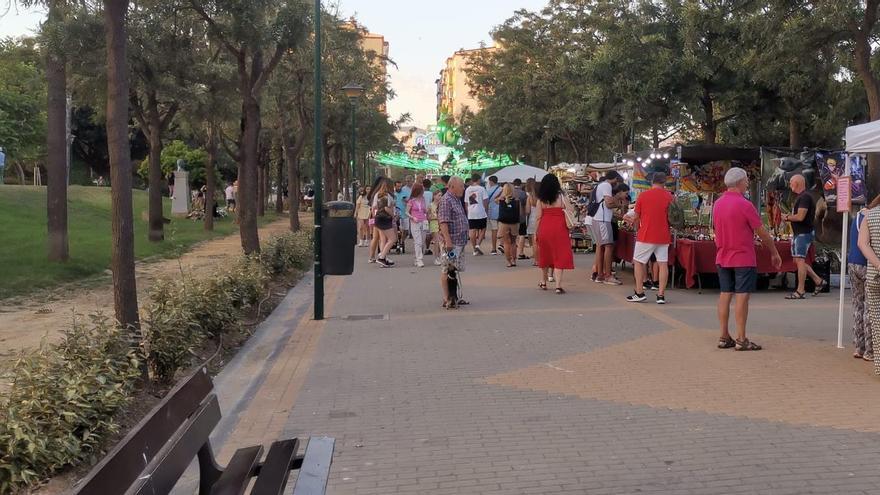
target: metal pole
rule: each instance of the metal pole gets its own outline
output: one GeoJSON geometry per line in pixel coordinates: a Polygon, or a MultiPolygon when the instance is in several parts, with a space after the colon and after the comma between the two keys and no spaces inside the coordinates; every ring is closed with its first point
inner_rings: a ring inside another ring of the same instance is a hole
{"type": "Polygon", "coordinates": [[[354,202],[354,184],[356,180],[355,172],[357,159],[356,138],[356,101],[353,97],[351,100],[351,122],[352,126],[351,141],[351,153],[350,176],[351,187],[350,198],[354,202]]]}
{"type": "MultiPolygon", "coordinates": [[[[843,213],[842,238],[841,244],[840,275],[839,307],[838,322],[837,349],[843,349],[843,321],[845,297],[845,280],[847,269],[848,231],[850,221],[849,209],[843,213]]],[[[851,155],[847,154],[845,160],[845,176],[850,176],[851,172],[851,155]]]]}
{"type": "Polygon", "coordinates": [[[322,145],[322,97],[321,18],[322,13],[321,0],[315,0],[314,14],[315,34],[314,61],[315,65],[314,92],[314,105],[315,109],[314,124],[314,176],[315,192],[313,201],[314,219],[314,320],[324,320],[324,279],[322,263],[322,212],[323,208],[322,145]]]}
{"type": "Polygon", "coordinates": [[[551,138],[548,130],[547,141],[547,154],[546,165],[545,169],[549,170],[550,166],[551,158],[551,138]]]}

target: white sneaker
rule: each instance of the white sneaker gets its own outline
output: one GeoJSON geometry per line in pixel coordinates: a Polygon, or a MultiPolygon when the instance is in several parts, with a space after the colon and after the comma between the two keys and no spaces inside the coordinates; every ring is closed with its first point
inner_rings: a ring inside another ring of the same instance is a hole
{"type": "Polygon", "coordinates": [[[439,257],[437,258],[435,258],[433,264],[437,266],[441,266],[442,264],[442,263],[439,257]]]}
{"type": "Polygon", "coordinates": [[[606,278],[603,282],[604,284],[609,285],[617,286],[622,285],[622,281],[621,281],[617,278],[613,276],[609,278],[606,278]]]}
{"type": "Polygon", "coordinates": [[[415,264],[416,267],[420,268],[424,267],[424,263],[421,261],[416,261],[415,264]]]}

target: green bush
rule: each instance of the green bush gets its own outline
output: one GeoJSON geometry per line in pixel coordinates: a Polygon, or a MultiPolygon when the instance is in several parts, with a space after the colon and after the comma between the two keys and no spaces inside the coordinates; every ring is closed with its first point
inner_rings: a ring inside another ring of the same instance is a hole
{"type": "Polygon", "coordinates": [[[20,358],[11,373],[12,385],[6,397],[0,404],[0,493],[8,493],[45,479],[61,469],[96,457],[107,434],[118,430],[113,416],[130,401],[139,373],[139,355],[132,347],[129,336],[101,316],[93,316],[87,321],[76,317],[60,343],[51,345],[43,344],[35,351],[20,358]]]}
{"type": "Polygon", "coordinates": [[[285,273],[293,268],[302,269],[307,267],[312,255],[312,235],[304,231],[295,233],[287,233],[275,236],[269,239],[259,256],[259,260],[265,271],[271,275],[279,275],[285,273]]]}

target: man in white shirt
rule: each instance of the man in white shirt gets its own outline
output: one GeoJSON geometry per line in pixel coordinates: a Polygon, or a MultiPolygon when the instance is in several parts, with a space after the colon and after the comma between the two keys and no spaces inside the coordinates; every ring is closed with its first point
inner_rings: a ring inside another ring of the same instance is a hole
{"type": "Polygon", "coordinates": [[[488,202],[488,192],[480,183],[481,178],[479,174],[473,174],[471,181],[471,185],[466,189],[464,197],[468,212],[468,218],[470,238],[472,244],[474,257],[475,256],[484,254],[480,246],[485,236],[488,216],[487,212],[488,202]]]}
{"type": "Polygon", "coordinates": [[[623,283],[611,274],[611,268],[613,257],[614,244],[612,227],[613,211],[615,204],[613,187],[623,179],[617,171],[608,171],[605,176],[605,180],[596,185],[594,200],[599,206],[592,218],[591,235],[596,246],[596,275],[595,282],[611,285],[620,285],[623,283]]]}
{"type": "Polygon", "coordinates": [[[235,197],[233,183],[231,182],[227,182],[227,186],[225,189],[225,195],[227,210],[231,212],[235,210],[236,206],[236,202],[235,197]]]}

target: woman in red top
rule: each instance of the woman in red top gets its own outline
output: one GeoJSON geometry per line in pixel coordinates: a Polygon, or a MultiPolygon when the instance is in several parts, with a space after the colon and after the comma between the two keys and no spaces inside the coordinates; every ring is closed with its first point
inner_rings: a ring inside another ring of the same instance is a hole
{"type": "Polygon", "coordinates": [[[536,218],[537,225],[536,240],[538,248],[538,265],[542,271],[542,281],[539,285],[539,289],[546,290],[549,272],[552,268],[556,284],[556,294],[562,294],[566,293],[562,286],[563,276],[563,270],[574,270],[574,264],[569,231],[566,219],[566,210],[568,206],[557,177],[552,174],[548,174],[542,180],[537,191],[538,200],[536,218]]]}

